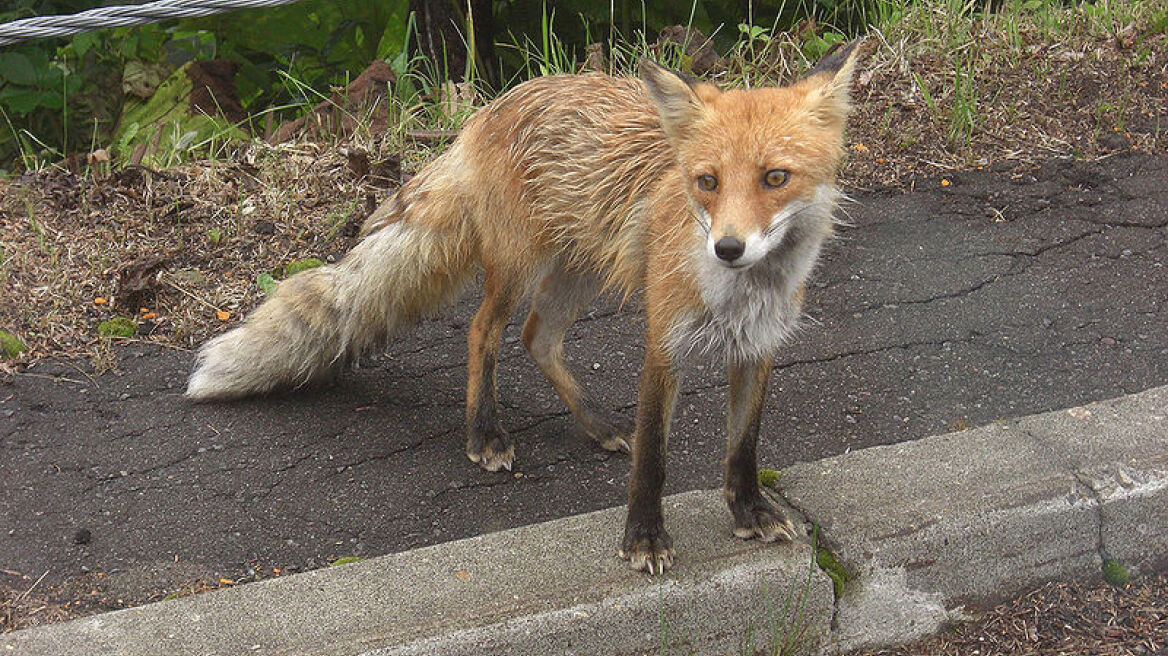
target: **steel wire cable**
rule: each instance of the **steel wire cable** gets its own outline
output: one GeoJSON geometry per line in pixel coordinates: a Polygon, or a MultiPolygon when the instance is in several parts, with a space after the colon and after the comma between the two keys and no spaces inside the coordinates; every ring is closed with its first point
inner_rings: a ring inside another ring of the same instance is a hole
{"type": "Polygon", "coordinates": [[[106,28],[147,24],[177,18],[198,17],[228,12],[240,9],[268,7],[294,3],[301,0],[157,0],[143,4],[101,7],[69,15],[40,16],[21,19],[0,25],[0,46],[8,45],[31,39],[57,37],[106,28]]]}

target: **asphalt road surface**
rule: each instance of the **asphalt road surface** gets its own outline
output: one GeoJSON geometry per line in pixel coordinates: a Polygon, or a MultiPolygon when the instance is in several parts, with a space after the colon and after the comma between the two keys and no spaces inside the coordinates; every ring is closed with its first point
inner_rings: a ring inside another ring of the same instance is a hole
{"type": "MultiPolygon", "coordinates": [[[[195,580],[240,579],[321,566],[338,557],[379,555],[622,504],[629,460],[600,450],[580,432],[522,348],[516,324],[506,331],[499,371],[500,411],[518,450],[515,473],[483,473],[464,456],[465,330],[477,300],[473,294],[441,319],[424,323],[330,387],[226,404],[194,405],[181,396],[192,354],[141,345],[121,349],[117,372],[90,378],[83,363],[41,362],[0,384],[0,567],[58,586],[97,587],[111,605],[140,601],[195,580]]],[[[809,290],[806,329],[778,356],[762,428],[761,464],[771,468],[1125,394],[1168,383],[1168,158],[1128,153],[1093,162],[1057,162],[1022,172],[999,168],[918,181],[914,190],[853,191],[849,222],[829,248],[809,290]]],[[[599,401],[632,420],[644,325],[636,303],[606,299],[568,333],[570,363],[599,401]]],[[[685,380],[670,444],[667,493],[720,486],[726,380],[717,362],[697,362],[685,380]]]]}

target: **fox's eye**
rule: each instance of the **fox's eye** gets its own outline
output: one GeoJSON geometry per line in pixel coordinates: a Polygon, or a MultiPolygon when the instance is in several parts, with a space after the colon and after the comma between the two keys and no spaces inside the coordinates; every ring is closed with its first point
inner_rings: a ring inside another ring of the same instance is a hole
{"type": "Polygon", "coordinates": [[[716,190],[718,183],[717,178],[711,175],[705,174],[697,177],[696,181],[697,185],[701,190],[709,192],[716,190]]]}
{"type": "Polygon", "coordinates": [[[781,169],[773,169],[766,172],[763,179],[764,185],[769,188],[777,188],[783,186],[788,181],[789,175],[788,171],[781,169]]]}

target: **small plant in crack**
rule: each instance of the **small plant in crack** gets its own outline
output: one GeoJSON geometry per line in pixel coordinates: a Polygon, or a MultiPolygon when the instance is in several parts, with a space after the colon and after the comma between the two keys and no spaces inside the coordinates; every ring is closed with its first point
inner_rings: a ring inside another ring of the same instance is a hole
{"type": "Polygon", "coordinates": [[[820,546],[816,550],[815,558],[818,566],[832,580],[834,597],[838,600],[844,592],[847,583],[851,577],[847,571],[839,562],[833,553],[828,548],[820,546]]]}
{"type": "Polygon", "coordinates": [[[1130,581],[1130,573],[1124,565],[1115,559],[1108,558],[1103,561],[1102,566],[1102,570],[1103,578],[1110,584],[1118,588],[1124,588],[1130,581]]]}
{"type": "Polygon", "coordinates": [[[761,487],[773,490],[777,489],[778,482],[780,477],[780,472],[769,469],[760,469],[757,474],[758,478],[758,482],[761,487]]]}

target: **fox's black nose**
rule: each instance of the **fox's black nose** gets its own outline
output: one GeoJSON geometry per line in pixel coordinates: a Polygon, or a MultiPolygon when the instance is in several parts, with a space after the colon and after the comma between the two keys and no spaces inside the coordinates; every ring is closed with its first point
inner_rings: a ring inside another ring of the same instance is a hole
{"type": "Polygon", "coordinates": [[[727,262],[733,262],[743,255],[745,248],[745,244],[737,238],[732,236],[726,236],[718,240],[715,244],[714,249],[717,257],[727,262]]]}

